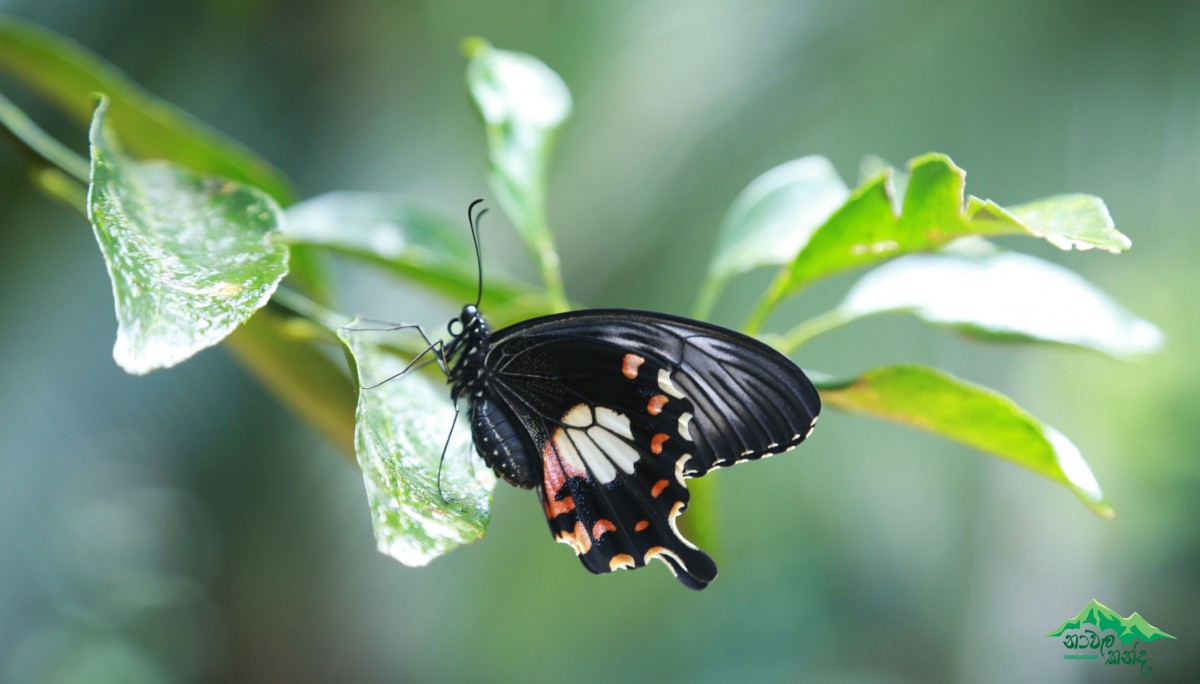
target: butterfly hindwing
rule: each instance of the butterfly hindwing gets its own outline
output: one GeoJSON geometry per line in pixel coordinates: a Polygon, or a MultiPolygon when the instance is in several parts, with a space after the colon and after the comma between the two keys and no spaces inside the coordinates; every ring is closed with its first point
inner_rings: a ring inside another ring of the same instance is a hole
{"type": "Polygon", "coordinates": [[[685,539],[675,527],[675,519],[687,508],[689,497],[681,471],[675,464],[686,458],[687,442],[681,439],[665,440],[645,430],[641,421],[626,419],[611,409],[578,404],[566,415],[562,425],[554,426],[542,454],[543,480],[539,487],[550,528],[556,540],[570,545],[588,569],[596,573],[606,573],[616,569],[642,567],[657,558],[665,562],[682,582],[693,588],[703,588],[717,576],[713,560],[685,539]],[[636,446],[641,443],[658,445],[644,455],[636,446]]]}
{"type": "Polygon", "coordinates": [[[558,540],[571,545],[587,568],[599,574],[623,567],[640,567],[656,557],[666,563],[685,585],[701,589],[717,575],[713,561],[679,534],[674,522],[689,503],[685,480],[716,468],[792,448],[807,436],[819,410],[819,398],[804,374],[782,355],[757,341],[725,329],[672,316],[630,311],[593,310],[531,320],[495,333],[483,363],[490,395],[477,401],[474,421],[477,445],[493,467],[540,472],[541,477],[519,484],[538,488],[552,532],[558,540]],[[481,439],[518,444],[522,453],[509,455],[508,465],[489,460],[481,439]]]}

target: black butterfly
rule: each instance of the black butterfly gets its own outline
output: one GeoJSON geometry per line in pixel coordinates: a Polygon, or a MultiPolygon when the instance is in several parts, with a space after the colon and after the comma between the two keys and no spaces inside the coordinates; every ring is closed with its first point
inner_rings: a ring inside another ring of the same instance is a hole
{"type": "MultiPolygon", "coordinates": [[[[515,486],[537,490],[555,540],[568,544],[592,573],[641,567],[656,558],[663,561],[685,586],[701,590],[717,576],[714,560],[679,534],[675,519],[689,506],[686,478],[702,476],[711,470],[789,450],[810,435],[820,410],[820,397],[806,375],[787,357],[755,339],[718,326],[667,314],[615,309],[585,310],[531,319],[492,333],[479,311],[478,300],[450,323],[451,340],[439,355],[455,402],[467,400],[475,450],[497,475],[515,486]]],[[[478,215],[471,216],[478,200],[467,210],[478,254],[478,215]]]]}

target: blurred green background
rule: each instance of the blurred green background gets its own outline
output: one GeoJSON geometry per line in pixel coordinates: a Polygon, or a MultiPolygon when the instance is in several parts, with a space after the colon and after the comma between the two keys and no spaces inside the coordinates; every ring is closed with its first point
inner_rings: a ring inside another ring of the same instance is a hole
{"type": "MultiPolygon", "coordinates": [[[[1081,271],[1169,336],[1165,352],[1137,365],[1052,348],[971,344],[900,318],[866,321],[805,346],[798,361],[807,368],[848,375],[886,362],[923,361],[1002,390],[1077,442],[1117,508],[1115,522],[1094,517],[1065,489],[1025,471],[918,432],[827,411],[814,438],[789,456],[719,473],[718,512],[722,577],[703,594],[685,591],[661,568],[594,578],[550,538],[534,495],[501,486],[488,537],[419,570],[376,554],[359,472],[258,388],[219,350],[142,379],[124,375],[110,359],[115,327],[109,283],[91,232],[80,216],[34,193],[16,145],[0,142],[0,358],[0,682],[448,682],[481,681],[898,682],[1127,681],[1133,669],[1063,661],[1061,642],[1044,636],[1095,598],[1124,614],[1134,611],[1179,639],[1150,646],[1154,681],[1193,681],[1200,666],[1200,465],[1197,238],[1200,195],[1200,3],[1079,0],[672,2],[504,2],[0,0],[0,11],[49,26],[100,53],[149,89],[255,149],[295,179],[303,196],[339,189],[403,192],[453,215],[486,190],[483,134],[465,95],[460,39],[473,34],[539,57],[564,77],[575,96],[575,115],[558,140],[548,200],[571,298],[589,305],[688,311],[724,211],[749,180],[776,164],[807,154],[826,154],[852,182],[861,158],[873,152],[897,164],[923,151],[944,151],[969,172],[968,192],[1006,204],[1074,190],[1102,196],[1135,248],[1126,255],[1062,253],[1028,240],[1009,243],[1081,271]]],[[[347,271],[339,277],[348,311],[441,327],[462,306],[382,285],[378,274],[347,271]]],[[[535,278],[508,224],[494,216],[483,237],[489,269],[535,278]]],[[[852,280],[826,282],[780,308],[774,328],[827,308],[852,280]]],[[[769,273],[740,280],[716,311],[719,322],[737,325],[769,273]]],[[[32,105],[38,121],[83,153],[85,134],[32,105]]]]}

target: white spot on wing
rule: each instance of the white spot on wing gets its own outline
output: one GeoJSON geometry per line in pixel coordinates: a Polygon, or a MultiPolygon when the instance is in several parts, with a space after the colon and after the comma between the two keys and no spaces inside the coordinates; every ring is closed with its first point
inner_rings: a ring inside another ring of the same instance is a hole
{"type": "Polygon", "coordinates": [[[554,431],[553,442],[559,456],[562,461],[564,470],[577,472],[581,473],[584,472],[584,463],[578,451],[564,430],[558,429],[554,431]]]}
{"type": "Polygon", "coordinates": [[[613,463],[589,436],[590,431],[570,429],[568,433],[578,449],[582,458],[595,478],[602,483],[610,482],[617,476],[613,463]]]}
{"type": "Polygon", "coordinates": [[[642,562],[647,563],[656,558],[664,563],[677,578],[678,576],[675,567],[663,557],[669,557],[675,561],[680,567],[686,570],[686,566],[678,555],[672,551],[663,547],[655,547],[646,553],[642,562]]]}
{"type": "Polygon", "coordinates": [[[691,413],[685,412],[680,415],[678,422],[678,431],[683,438],[688,441],[693,441],[689,429],[689,423],[693,417],[691,413]]]}
{"type": "Polygon", "coordinates": [[[700,550],[693,544],[682,535],[679,531],[676,524],[676,519],[682,511],[683,507],[683,502],[676,502],[670,512],[668,518],[669,524],[675,536],[686,545],[693,549],[700,550]]]}
{"type": "Polygon", "coordinates": [[[675,471],[675,475],[677,480],[681,485],[686,487],[684,469],[686,464],[691,457],[691,454],[683,454],[677,461],[675,471]]]}
{"type": "Polygon", "coordinates": [[[674,384],[669,373],[666,369],[660,369],[658,375],[658,383],[661,390],[667,394],[677,398],[684,398],[684,396],[674,384]]]}
{"type": "MultiPolygon", "coordinates": [[[[601,456],[614,463],[627,473],[632,474],[639,456],[634,448],[611,433],[599,427],[595,427],[587,431],[602,452],[601,456]]],[[[611,481],[611,477],[603,482],[611,481]]]]}
{"type": "Polygon", "coordinates": [[[562,417],[561,422],[568,427],[576,427],[585,428],[591,426],[594,422],[593,414],[588,405],[581,403],[574,406],[562,417]]]}
{"type": "Polygon", "coordinates": [[[632,433],[629,419],[625,416],[610,409],[601,407],[596,409],[595,413],[596,417],[596,423],[600,426],[614,433],[627,439],[632,439],[632,433]]]}
{"type": "Polygon", "coordinates": [[[564,466],[573,466],[580,472],[588,471],[600,484],[607,484],[616,478],[618,467],[625,472],[633,474],[639,454],[625,439],[632,440],[631,424],[627,417],[610,409],[601,407],[593,409],[586,404],[581,403],[572,407],[561,419],[563,427],[555,430],[554,443],[564,461],[564,466]]]}

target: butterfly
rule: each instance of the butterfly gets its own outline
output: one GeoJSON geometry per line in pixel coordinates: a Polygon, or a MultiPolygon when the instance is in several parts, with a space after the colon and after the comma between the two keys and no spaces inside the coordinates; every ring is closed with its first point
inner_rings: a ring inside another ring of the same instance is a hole
{"type": "MultiPolygon", "coordinates": [[[[661,560],[686,587],[702,589],[715,579],[718,570],[712,558],[682,536],[675,523],[690,503],[686,480],[728,466],[790,450],[810,436],[821,408],[820,396],[802,370],[787,357],[758,340],[719,326],[668,314],[619,309],[582,310],[534,318],[493,332],[479,311],[479,298],[448,325],[451,338],[439,355],[455,407],[465,401],[475,449],[486,465],[510,484],[537,492],[554,539],[569,545],[589,571],[600,574],[661,560]]],[[[473,215],[478,199],[467,210],[478,257],[478,221],[485,209],[473,215]]]]}

